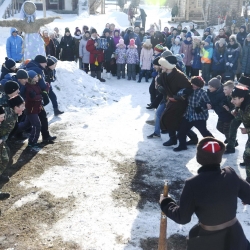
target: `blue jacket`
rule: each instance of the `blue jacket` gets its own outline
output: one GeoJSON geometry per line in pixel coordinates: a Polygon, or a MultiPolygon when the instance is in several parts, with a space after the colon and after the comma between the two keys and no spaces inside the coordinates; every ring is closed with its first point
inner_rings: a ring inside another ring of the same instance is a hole
{"type": "Polygon", "coordinates": [[[11,36],[7,39],[6,46],[6,50],[8,58],[12,58],[14,61],[18,61],[22,60],[23,54],[22,55],[22,50],[23,40],[21,36],[17,35],[18,36],[13,36],[13,32],[18,30],[15,28],[11,28],[10,32],[11,36]]]}
{"type": "Polygon", "coordinates": [[[193,60],[192,68],[197,69],[201,70],[200,69],[202,68],[201,60],[200,51],[200,47],[197,47],[192,50],[193,60]]]}
{"type": "Polygon", "coordinates": [[[132,31],[128,31],[125,35],[124,37],[124,41],[125,45],[127,45],[128,46],[130,42],[130,39],[133,39],[131,38],[135,39],[135,44],[137,47],[138,53],[140,53],[141,49],[141,42],[139,36],[132,31]]]}
{"type": "Polygon", "coordinates": [[[225,64],[228,63],[228,62],[233,64],[233,67],[225,66],[229,68],[229,69],[236,70],[238,66],[238,60],[240,53],[240,45],[238,43],[234,43],[236,44],[230,45],[229,43],[226,49],[224,57],[225,59],[225,64]]]}
{"type": "Polygon", "coordinates": [[[247,26],[243,25],[239,28],[243,28],[245,30],[242,32],[238,32],[236,36],[237,42],[241,44],[242,48],[243,46],[243,45],[248,33],[246,31],[246,27],[247,26]]]}
{"type": "Polygon", "coordinates": [[[213,53],[212,70],[215,71],[225,71],[225,60],[224,56],[225,54],[226,44],[223,45],[223,47],[219,47],[219,43],[217,42],[216,41],[215,47],[213,53]]]}

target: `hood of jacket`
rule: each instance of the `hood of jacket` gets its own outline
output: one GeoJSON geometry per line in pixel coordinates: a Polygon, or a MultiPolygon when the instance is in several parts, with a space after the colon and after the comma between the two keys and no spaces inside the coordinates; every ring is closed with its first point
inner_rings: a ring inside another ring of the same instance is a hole
{"type": "Polygon", "coordinates": [[[148,50],[150,50],[152,48],[152,44],[149,44],[143,43],[142,47],[148,50]]]}
{"type": "Polygon", "coordinates": [[[232,45],[229,43],[227,46],[227,48],[234,49],[238,49],[239,48],[239,44],[237,42],[232,45]]]}
{"type": "Polygon", "coordinates": [[[10,35],[13,36],[13,32],[14,32],[17,31],[15,32],[19,31],[15,28],[13,26],[10,30],[10,35]]]}

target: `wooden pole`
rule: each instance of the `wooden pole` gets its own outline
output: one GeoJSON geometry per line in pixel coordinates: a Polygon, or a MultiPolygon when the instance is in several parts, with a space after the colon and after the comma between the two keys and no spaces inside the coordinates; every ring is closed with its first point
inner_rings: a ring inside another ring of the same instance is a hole
{"type": "Polygon", "coordinates": [[[46,0],[43,0],[43,16],[45,19],[46,15],[46,0]]]}

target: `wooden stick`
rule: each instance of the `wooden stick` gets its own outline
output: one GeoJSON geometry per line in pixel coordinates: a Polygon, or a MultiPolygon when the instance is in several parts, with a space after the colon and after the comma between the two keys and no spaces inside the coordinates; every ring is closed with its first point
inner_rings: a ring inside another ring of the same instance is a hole
{"type": "MultiPolygon", "coordinates": [[[[161,213],[160,230],[160,232],[158,244],[158,250],[167,250],[167,217],[162,211],[161,213]]],[[[164,197],[167,197],[168,195],[168,184],[167,180],[165,180],[163,194],[164,197]]]]}

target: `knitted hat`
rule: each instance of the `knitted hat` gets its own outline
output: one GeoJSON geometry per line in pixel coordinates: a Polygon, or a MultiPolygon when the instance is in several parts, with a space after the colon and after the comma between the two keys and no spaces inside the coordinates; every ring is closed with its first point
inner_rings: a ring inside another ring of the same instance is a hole
{"type": "Polygon", "coordinates": [[[161,57],[166,57],[174,54],[168,49],[166,49],[161,55],[161,57]]]}
{"type": "Polygon", "coordinates": [[[24,103],[24,99],[19,95],[17,95],[13,97],[8,100],[8,103],[11,108],[14,109],[15,106],[19,106],[24,103]]]}
{"type": "Polygon", "coordinates": [[[13,59],[6,57],[5,60],[5,64],[6,68],[10,69],[16,65],[16,63],[13,59]]]}
{"type": "Polygon", "coordinates": [[[124,43],[124,39],[120,38],[122,39],[119,39],[119,42],[116,46],[118,47],[120,45],[126,45],[124,43]]]}
{"type": "Polygon", "coordinates": [[[165,68],[167,69],[171,69],[170,70],[176,67],[177,62],[177,58],[173,55],[169,55],[171,56],[164,57],[166,58],[162,57],[159,59],[159,64],[165,68]]]}
{"type": "Polygon", "coordinates": [[[161,66],[159,63],[160,56],[156,57],[153,61],[153,65],[161,66]]]}
{"type": "Polygon", "coordinates": [[[164,51],[164,47],[160,44],[157,44],[154,48],[155,51],[159,52],[163,52],[164,51]]]}
{"type": "Polygon", "coordinates": [[[211,28],[207,27],[204,32],[209,32],[210,34],[210,29],[211,28]]]}
{"type": "Polygon", "coordinates": [[[47,59],[47,66],[51,66],[58,62],[57,58],[56,58],[53,56],[48,56],[47,59]]]}
{"type": "Polygon", "coordinates": [[[70,33],[70,31],[68,27],[65,28],[65,33],[68,33],[66,32],[70,33]]]}
{"type": "Polygon", "coordinates": [[[97,33],[97,30],[94,28],[91,29],[91,34],[96,33],[97,33]]]}
{"type": "Polygon", "coordinates": [[[41,55],[37,55],[34,60],[35,61],[38,63],[47,63],[47,60],[45,56],[41,55]]]}
{"type": "Polygon", "coordinates": [[[241,98],[245,98],[249,93],[249,89],[245,87],[241,86],[235,86],[233,90],[231,95],[233,99],[234,98],[237,97],[241,98]]]}
{"type": "Polygon", "coordinates": [[[221,86],[221,76],[218,76],[213,78],[208,82],[208,86],[209,85],[214,88],[217,89],[219,89],[221,86]]]}
{"type": "Polygon", "coordinates": [[[135,39],[130,39],[130,43],[129,44],[130,46],[134,46],[135,44],[135,39]]]}
{"type": "Polygon", "coordinates": [[[17,82],[10,80],[5,83],[4,88],[5,94],[7,94],[7,95],[11,94],[20,88],[19,87],[19,86],[17,82]]]}
{"type": "Polygon", "coordinates": [[[103,34],[108,33],[110,34],[110,29],[106,28],[105,28],[103,32],[103,34]]]}
{"type": "Polygon", "coordinates": [[[250,78],[243,75],[242,75],[238,81],[238,83],[240,83],[249,87],[250,87],[250,78]]]}
{"type": "Polygon", "coordinates": [[[153,45],[151,43],[151,39],[146,39],[144,43],[144,44],[148,46],[153,45]]]}
{"type": "Polygon", "coordinates": [[[5,114],[4,108],[1,106],[0,107],[0,115],[5,114]]]}
{"type": "Polygon", "coordinates": [[[205,40],[204,41],[209,44],[210,44],[212,40],[211,36],[207,36],[205,40]]]}
{"type": "Polygon", "coordinates": [[[202,88],[204,87],[205,83],[204,79],[200,76],[195,76],[191,78],[191,83],[196,86],[202,88]]]}
{"type": "Polygon", "coordinates": [[[187,32],[186,37],[187,39],[188,37],[192,38],[192,36],[191,32],[187,32]]]}
{"type": "Polygon", "coordinates": [[[78,26],[77,28],[76,26],[75,30],[75,34],[76,36],[77,32],[80,32],[81,35],[81,31],[78,26]]]}
{"type": "Polygon", "coordinates": [[[27,71],[23,69],[19,69],[16,74],[16,78],[19,79],[28,79],[28,75],[27,71]]]}
{"type": "Polygon", "coordinates": [[[29,78],[33,79],[36,75],[39,75],[33,70],[29,70],[28,73],[29,78]]]}
{"type": "Polygon", "coordinates": [[[205,137],[198,143],[197,147],[197,151],[196,158],[198,163],[202,165],[209,165],[216,164],[220,164],[222,159],[222,156],[225,150],[225,146],[224,143],[212,137],[205,137]]]}
{"type": "Polygon", "coordinates": [[[223,44],[223,45],[226,44],[226,40],[224,38],[220,38],[218,41],[218,43],[223,44]]]}

